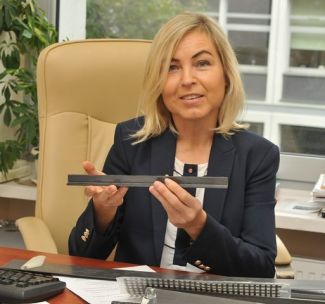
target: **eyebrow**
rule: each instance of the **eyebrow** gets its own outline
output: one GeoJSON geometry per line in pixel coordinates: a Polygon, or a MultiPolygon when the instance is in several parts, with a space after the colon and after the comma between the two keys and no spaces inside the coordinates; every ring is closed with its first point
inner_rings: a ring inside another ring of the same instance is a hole
{"type": "MultiPolygon", "coordinates": [[[[212,53],[206,50],[201,50],[203,51],[200,51],[196,53],[192,56],[192,59],[194,59],[198,57],[203,54],[208,54],[212,56],[212,53]]],[[[180,60],[176,58],[172,58],[171,61],[174,61],[179,62],[180,60]]]]}

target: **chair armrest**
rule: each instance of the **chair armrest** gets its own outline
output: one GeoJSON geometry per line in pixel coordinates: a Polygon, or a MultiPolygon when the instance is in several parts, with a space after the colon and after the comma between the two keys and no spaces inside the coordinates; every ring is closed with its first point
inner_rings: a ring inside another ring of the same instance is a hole
{"type": "Polygon", "coordinates": [[[291,265],[277,265],[275,266],[276,278],[279,279],[293,279],[295,278],[295,274],[293,268],[292,269],[291,265]]]}
{"type": "Polygon", "coordinates": [[[291,266],[292,257],[284,244],[280,238],[276,235],[277,255],[275,260],[275,264],[276,278],[281,279],[294,279],[294,271],[291,266]]]}
{"type": "Polygon", "coordinates": [[[45,223],[40,219],[36,217],[24,217],[16,220],[16,224],[22,236],[26,249],[29,250],[44,252],[51,253],[58,253],[57,247],[49,230],[45,223]]]}
{"type": "Polygon", "coordinates": [[[291,263],[292,259],[292,258],[289,252],[284,244],[280,238],[276,235],[277,254],[275,261],[275,264],[278,265],[288,265],[291,263]]]}

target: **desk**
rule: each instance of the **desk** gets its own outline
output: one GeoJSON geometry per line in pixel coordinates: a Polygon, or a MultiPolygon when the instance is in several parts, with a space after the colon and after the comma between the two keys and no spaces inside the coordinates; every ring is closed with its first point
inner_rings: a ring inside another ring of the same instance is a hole
{"type": "Polygon", "coordinates": [[[317,213],[301,214],[292,213],[283,211],[286,204],[289,203],[301,203],[306,204],[311,198],[310,191],[285,188],[280,188],[278,195],[278,202],[275,211],[277,233],[288,249],[292,256],[303,257],[303,258],[312,259],[325,260],[325,220],[317,215],[317,213]]]}
{"type": "Polygon", "coordinates": [[[311,191],[284,188],[280,188],[278,192],[277,203],[275,210],[276,220],[276,227],[280,229],[297,230],[306,232],[317,233],[325,234],[325,221],[323,218],[319,217],[317,213],[312,213],[298,214],[292,211],[286,209],[286,205],[294,204],[301,205],[300,204],[313,206],[313,203],[308,203],[312,198],[310,192],[311,191]]]}
{"type": "Polygon", "coordinates": [[[29,182],[24,183],[26,184],[20,184],[15,181],[11,181],[4,183],[0,183],[0,219],[16,219],[22,217],[29,216],[33,216],[35,212],[36,189],[36,185],[29,182]]]}
{"type": "MultiPolygon", "coordinates": [[[[134,266],[126,263],[114,262],[86,258],[76,257],[66,255],[56,254],[43,253],[12,248],[0,247],[0,265],[3,265],[9,262],[13,259],[29,259],[36,255],[46,255],[46,262],[54,264],[75,265],[92,267],[105,268],[114,268],[132,266],[134,266]]],[[[52,304],[82,304],[87,303],[81,299],[67,289],[63,293],[56,296],[46,301],[52,304]]],[[[177,271],[161,269],[158,267],[151,267],[156,271],[163,273],[177,273],[177,271]]]]}
{"type": "Polygon", "coordinates": [[[11,181],[9,182],[1,183],[0,186],[0,197],[4,198],[19,199],[31,201],[35,201],[36,199],[36,185],[31,182],[26,181],[25,183],[18,183],[15,181],[11,181]]]}
{"type": "MultiPolygon", "coordinates": [[[[134,265],[126,263],[114,262],[93,259],[69,256],[67,255],[43,253],[13,248],[0,247],[0,265],[4,265],[14,259],[21,259],[26,260],[31,258],[36,255],[46,255],[46,263],[53,264],[83,266],[105,269],[125,267],[134,265]]],[[[52,298],[47,300],[51,304],[82,304],[87,303],[71,292],[66,288],[64,292],[52,298]]],[[[262,303],[275,304],[273,303],[284,304],[301,303],[299,300],[284,298],[278,298],[266,297],[264,298],[259,298],[258,302],[262,303]]],[[[184,272],[165,269],[157,267],[151,267],[157,272],[166,274],[170,274],[178,276],[185,273],[184,272]]],[[[278,280],[282,283],[288,283],[293,287],[297,286],[306,288],[305,284],[310,285],[307,281],[301,281],[301,282],[294,280],[278,280]]],[[[314,281],[313,288],[323,289],[324,285],[322,281],[314,281]]],[[[252,301],[252,298],[247,296],[239,296],[235,299],[247,300],[252,301]]],[[[218,275],[209,275],[209,280],[211,280],[211,276],[215,277],[217,279],[222,278],[218,275]]],[[[320,301],[316,301],[312,303],[325,303],[320,301]]],[[[196,277],[202,275],[200,274],[195,274],[196,277]]],[[[264,279],[258,279],[258,281],[264,281],[264,279]]],[[[228,295],[229,299],[234,296],[228,295]]],[[[222,297],[227,297],[227,295],[222,295],[222,297]]],[[[305,301],[303,303],[309,303],[311,302],[305,301]]],[[[203,273],[202,278],[206,277],[203,273]]],[[[231,278],[227,277],[230,281],[231,278]]]]}

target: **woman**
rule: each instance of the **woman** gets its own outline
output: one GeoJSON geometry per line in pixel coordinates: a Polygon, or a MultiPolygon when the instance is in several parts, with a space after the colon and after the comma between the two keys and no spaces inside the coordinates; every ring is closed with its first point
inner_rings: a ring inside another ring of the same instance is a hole
{"type": "MultiPolygon", "coordinates": [[[[70,254],[105,259],[117,243],[115,260],[120,261],[193,271],[199,270],[229,276],[273,277],[276,251],[274,209],[275,176],[278,168],[279,152],[277,147],[265,139],[246,131],[244,126],[235,121],[243,106],[244,95],[234,52],[222,31],[214,20],[202,14],[184,13],[173,18],[163,26],[154,39],[147,63],[142,98],[145,116],[117,124],[114,143],[109,152],[103,170],[104,174],[154,175],[227,176],[229,181],[228,189],[185,189],[167,177],[163,182],[155,181],[149,188],[117,188],[114,184],[106,187],[88,186],[86,192],[92,199],[71,233],[69,241],[70,254]]],[[[84,169],[89,175],[102,174],[90,162],[83,162],[84,169]]]]}

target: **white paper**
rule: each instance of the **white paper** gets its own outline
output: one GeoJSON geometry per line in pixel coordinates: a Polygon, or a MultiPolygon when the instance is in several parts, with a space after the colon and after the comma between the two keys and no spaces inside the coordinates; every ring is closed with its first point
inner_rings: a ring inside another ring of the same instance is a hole
{"type": "Polygon", "coordinates": [[[156,272],[153,269],[146,265],[140,265],[138,266],[125,267],[119,268],[115,268],[113,269],[126,270],[136,271],[149,272],[156,272]]]}
{"type": "Polygon", "coordinates": [[[309,204],[304,202],[302,202],[284,201],[280,203],[282,204],[277,204],[275,208],[277,210],[275,211],[290,213],[303,214],[307,214],[316,213],[320,211],[321,207],[317,205],[313,204],[309,204]]]}
{"type": "MultiPolygon", "coordinates": [[[[115,281],[101,280],[78,278],[73,277],[55,276],[66,283],[68,289],[86,301],[91,304],[108,304],[115,300],[120,301],[124,301],[141,302],[141,299],[132,297],[126,293],[121,293],[117,282],[115,281]]],[[[119,269],[136,271],[155,272],[149,266],[144,265],[140,266],[117,268],[119,269]]]]}

